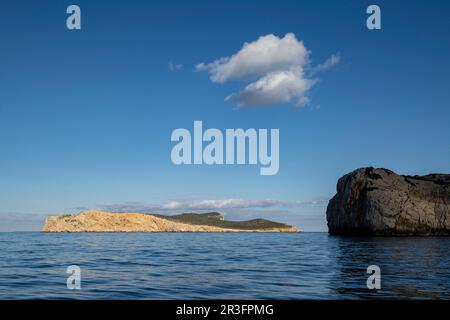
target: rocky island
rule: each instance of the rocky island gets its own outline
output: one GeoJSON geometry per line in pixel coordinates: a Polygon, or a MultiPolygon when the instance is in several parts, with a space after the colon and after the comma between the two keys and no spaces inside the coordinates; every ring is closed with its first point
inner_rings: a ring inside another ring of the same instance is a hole
{"type": "Polygon", "coordinates": [[[246,221],[226,221],[221,213],[214,212],[202,214],[189,213],[169,216],[165,215],[138,213],[117,213],[92,210],[74,214],[47,217],[42,232],[299,232],[300,230],[289,225],[262,219],[257,219],[246,221]]]}
{"type": "Polygon", "coordinates": [[[337,193],[329,202],[326,214],[330,234],[353,235],[421,235],[446,236],[450,235],[450,174],[431,174],[423,176],[413,176],[399,175],[388,169],[377,169],[369,167],[358,169],[341,177],[337,184],[337,193]]]}

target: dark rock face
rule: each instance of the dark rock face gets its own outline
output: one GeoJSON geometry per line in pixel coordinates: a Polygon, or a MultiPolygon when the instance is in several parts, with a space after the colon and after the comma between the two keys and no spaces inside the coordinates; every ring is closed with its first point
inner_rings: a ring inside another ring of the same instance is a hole
{"type": "Polygon", "coordinates": [[[337,193],[329,202],[327,209],[327,221],[330,234],[355,235],[450,235],[450,174],[431,174],[424,176],[408,176],[398,175],[388,169],[375,169],[370,167],[358,169],[340,178],[337,185],[337,193]]]}

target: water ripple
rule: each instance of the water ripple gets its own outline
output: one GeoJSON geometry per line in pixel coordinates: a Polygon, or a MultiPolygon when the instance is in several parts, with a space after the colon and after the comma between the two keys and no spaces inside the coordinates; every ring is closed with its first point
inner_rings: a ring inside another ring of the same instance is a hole
{"type": "Polygon", "coordinates": [[[383,298],[450,299],[450,260],[448,250],[450,238],[371,238],[335,237],[322,233],[278,234],[254,234],[250,233],[228,234],[195,233],[61,234],[21,233],[0,233],[0,299],[245,299],[366,299],[383,298]],[[66,267],[75,264],[82,268],[82,290],[68,290],[66,286],[66,267]],[[374,264],[380,266],[382,274],[382,289],[374,291],[368,290],[366,286],[367,277],[366,268],[374,264]]]}

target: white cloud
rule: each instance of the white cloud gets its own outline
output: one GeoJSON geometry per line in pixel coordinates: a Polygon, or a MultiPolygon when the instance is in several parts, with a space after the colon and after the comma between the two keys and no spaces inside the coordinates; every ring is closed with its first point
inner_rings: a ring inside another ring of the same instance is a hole
{"type": "Polygon", "coordinates": [[[278,201],[269,199],[261,200],[256,200],[234,199],[222,199],[220,200],[209,199],[205,200],[181,201],[171,201],[163,205],[162,208],[171,210],[176,209],[202,210],[213,209],[236,208],[262,207],[274,206],[278,201]]]}
{"type": "MultiPolygon", "coordinates": [[[[209,72],[211,81],[217,83],[223,83],[233,80],[247,81],[248,83],[242,91],[229,95],[225,100],[234,102],[241,106],[252,106],[273,105],[283,103],[288,103],[297,106],[304,106],[309,102],[308,92],[317,81],[309,77],[305,70],[309,63],[310,53],[301,40],[300,42],[293,33],[288,33],[281,38],[271,34],[260,37],[256,41],[244,44],[238,52],[229,57],[222,57],[210,63],[201,63],[196,66],[196,70],[209,72]]],[[[318,66],[316,73],[330,68],[339,62],[340,56],[335,54],[323,64],[318,66]]]]}
{"type": "Polygon", "coordinates": [[[98,209],[115,212],[145,212],[149,213],[154,212],[175,212],[198,211],[212,210],[235,209],[264,208],[289,207],[293,208],[312,205],[322,205],[327,202],[327,199],[322,199],[315,201],[305,201],[295,200],[289,201],[285,200],[265,199],[256,200],[244,199],[232,199],[212,199],[190,200],[176,200],[170,201],[160,204],[149,205],[140,203],[130,203],[106,205],[98,205],[98,209]]]}
{"type": "Polygon", "coordinates": [[[206,200],[196,200],[188,201],[190,200],[180,201],[171,201],[163,205],[162,208],[172,210],[178,209],[199,210],[211,210],[239,208],[263,208],[276,207],[295,206],[299,206],[319,203],[321,200],[317,202],[311,201],[287,201],[271,199],[254,200],[242,199],[208,199],[206,200]]]}
{"type": "Polygon", "coordinates": [[[328,70],[340,62],[340,55],[341,54],[337,53],[331,56],[323,63],[316,66],[312,69],[311,74],[315,74],[321,72],[327,71],[328,70]]]}

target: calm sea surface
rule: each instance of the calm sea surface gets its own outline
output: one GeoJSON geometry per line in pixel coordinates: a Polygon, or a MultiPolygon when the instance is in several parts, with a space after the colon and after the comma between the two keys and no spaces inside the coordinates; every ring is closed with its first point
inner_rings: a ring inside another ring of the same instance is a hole
{"type": "Polygon", "coordinates": [[[225,234],[197,233],[134,233],[76,234],[0,233],[0,299],[221,299],[350,299],[411,298],[428,299],[433,298],[450,299],[450,238],[363,238],[330,236],[325,233],[307,233],[291,234],[229,233],[225,234]],[[366,269],[369,265],[378,265],[381,269],[381,289],[376,291],[366,289],[367,276],[366,269]],[[69,265],[78,265],[81,269],[81,290],[68,290],[66,284],[67,278],[66,269],[69,265]]]}

